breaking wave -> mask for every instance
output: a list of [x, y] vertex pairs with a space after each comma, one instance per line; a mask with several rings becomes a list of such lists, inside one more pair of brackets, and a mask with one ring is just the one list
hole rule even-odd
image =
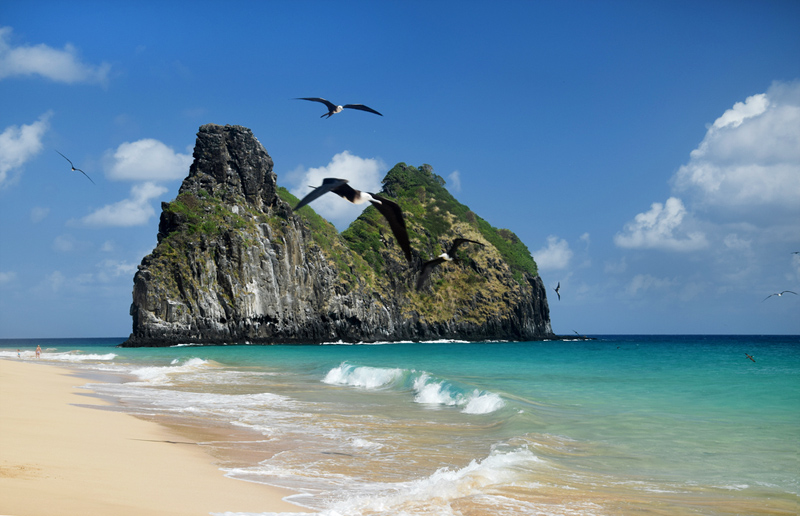
[[498, 394], [465, 386], [446, 380], [439, 379], [426, 372], [406, 369], [359, 366], [344, 362], [327, 372], [322, 382], [329, 384], [345, 386], [370, 390], [399, 390], [410, 391], [414, 394], [413, 401], [420, 404], [438, 406], [458, 406], [464, 414], [486, 414], [494, 412], [505, 406], [505, 402]]
[[[105, 361], [110, 361], [117, 357], [115, 353], [97, 354], [85, 354], [77, 350], [66, 352], [51, 352], [44, 350], [41, 355], [41, 360], [61, 362], [82, 362]], [[0, 351], [0, 358], [12, 358], [35, 359], [35, 352], [31, 350], [19, 351], [19, 358], [16, 350]]]
[[175, 374], [192, 373], [199, 372], [212, 367], [212, 362], [198, 358], [191, 358], [182, 363], [178, 360], [173, 360], [169, 366], [152, 366], [134, 369], [130, 373], [137, 377], [142, 381], [149, 384], [167, 385], [172, 384], [171, 375]]

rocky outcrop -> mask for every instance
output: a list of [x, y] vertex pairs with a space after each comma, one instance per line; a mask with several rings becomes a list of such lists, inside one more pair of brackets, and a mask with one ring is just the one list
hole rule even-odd
[[[199, 128], [192, 166], [174, 201], [162, 204], [157, 247], [143, 259], [135, 275], [131, 311], [134, 331], [123, 346], [161, 346], [178, 344], [363, 342], [450, 339], [477, 340], [529, 340], [552, 337], [546, 294], [538, 274], [510, 269], [497, 247], [489, 245], [447, 270], [433, 274], [438, 283], [417, 293], [414, 284], [420, 262], [435, 251], [426, 252], [426, 246], [447, 245], [445, 235], [434, 235], [407, 216], [410, 234], [417, 231], [428, 239], [413, 238], [414, 262], [409, 266], [381, 219], [367, 209], [354, 225], [359, 230], [340, 233], [306, 207], [295, 214], [288, 201], [294, 201], [289, 193], [277, 186], [270, 156], [248, 128], [208, 124]], [[477, 228], [456, 220], [452, 227], [462, 236], [480, 238]], [[450, 296], [447, 289], [458, 290]]]

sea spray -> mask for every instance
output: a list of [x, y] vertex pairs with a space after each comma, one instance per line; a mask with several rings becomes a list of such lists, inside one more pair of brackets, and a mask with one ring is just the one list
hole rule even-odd
[[170, 366], [152, 366], [133, 369], [131, 373], [139, 378], [143, 382], [151, 384], [168, 385], [172, 384], [171, 375], [177, 374], [195, 372], [211, 366], [210, 362], [199, 358], [192, 358], [182, 363], [176, 359], [172, 361]]
[[344, 361], [338, 366], [329, 370], [321, 382], [328, 384], [360, 388], [367, 390], [384, 390], [389, 389], [412, 392], [414, 403], [431, 406], [454, 406], [462, 408], [462, 412], [469, 414], [488, 414], [503, 408], [506, 404], [498, 394], [464, 386], [452, 381], [439, 379], [426, 372], [396, 368], [385, 368], [354, 365]]
[[335, 385], [342, 385], [362, 388], [370, 390], [388, 387], [394, 383], [400, 381], [404, 375], [405, 371], [401, 369], [378, 368], [362, 366], [358, 367], [344, 362], [337, 367], [330, 370], [322, 381], [325, 383]]

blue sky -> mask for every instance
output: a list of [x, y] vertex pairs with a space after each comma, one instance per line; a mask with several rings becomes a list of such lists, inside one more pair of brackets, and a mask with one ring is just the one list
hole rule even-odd
[[[764, 297], [785, 290], [800, 291], [800, 234], [800, 1], [334, 2], [50, 2], [10, 0], [0, 5], [0, 337], [66, 337], [127, 336], [131, 329], [129, 310], [135, 266], [155, 247], [160, 203], [172, 200], [188, 171], [197, 128], [205, 122], [248, 126], [272, 156], [279, 183], [297, 193], [326, 176], [349, 178], [354, 186], [375, 192], [383, 175], [398, 162], [431, 165], [458, 199], [496, 227], [512, 229], [531, 250], [548, 290], [552, 324], [556, 333], [800, 333], [800, 296]], [[359, 212], [333, 196], [313, 206], [342, 230]], [[291, 99], [320, 96], [338, 103], [364, 103], [385, 116], [349, 110], [325, 120], [323, 105]], [[58, 149], [95, 181], [72, 171]], [[562, 300], [551, 290], [560, 282]]]

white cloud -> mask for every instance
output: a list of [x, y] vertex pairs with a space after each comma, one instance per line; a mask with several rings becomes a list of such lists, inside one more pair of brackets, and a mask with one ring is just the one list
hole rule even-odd
[[46, 207], [42, 207], [36, 206], [31, 209], [30, 219], [33, 223], [37, 223], [42, 221], [49, 215], [50, 209]]
[[800, 208], [800, 109], [800, 80], [792, 83], [775, 83], [764, 93], [748, 97], [744, 103], [738, 102], [711, 125], [699, 147], [691, 152], [689, 162], [681, 167], [672, 179], [673, 188], [678, 192], [686, 192], [701, 205], [713, 208], [768, 207], [782, 207], [797, 212]]
[[9, 283], [14, 280], [17, 276], [15, 272], [11, 271], [7, 272], [0, 272], [0, 285], [6, 284]]
[[447, 176], [448, 181], [451, 186], [450, 190], [457, 193], [461, 191], [461, 182], [460, 173], [457, 169]]
[[723, 243], [727, 249], [738, 251], [750, 251], [752, 247], [752, 240], [740, 238], [737, 233], [733, 233], [726, 235], [723, 239]]
[[15, 126], [9, 126], [0, 135], [0, 188], [13, 182], [14, 177], [9, 176], [9, 172], [19, 168], [42, 149], [42, 137], [49, 128], [49, 122], [52, 112], [48, 111], [39, 117], [37, 121], [29, 125]]
[[55, 271], [45, 278], [40, 286], [46, 289], [51, 290], [54, 292], [58, 292], [64, 285], [66, 281], [64, 274], [59, 271]]
[[123, 276], [131, 278], [137, 269], [137, 264], [124, 262], [116, 260], [107, 259], [97, 264], [98, 272], [95, 279], [103, 283], [107, 283], [117, 277]]
[[567, 241], [551, 235], [547, 239], [547, 246], [533, 253], [534, 258], [539, 269], [542, 270], [555, 270], [564, 269], [568, 266], [573, 254]]
[[[329, 164], [323, 167], [311, 168], [306, 171], [296, 170], [290, 174], [296, 186], [289, 191], [301, 199], [311, 191], [310, 186], [314, 187], [319, 186], [324, 178], [330, 177], [346, 179], [350, 181], [349, 185], [356, 189], [374, 193], [381, 190], [381, 172], [387, 168], [381, 160], [357, 157], [345, 151], [334, 156]], [[331, 222], [340, 229], [345, 227], [356, 218], [364, 209], [365, 205], [354, 205], [334, 194], [326, 194], [312, 202], [312, 207], [314, 211]]]
[[614, 241], [617, 246], [625, 248], [658, 249], [676, 251], [691, 251], [703, 248], [708, 245], [704, 234], [700, 232], [683, 232], [686, 236], [680, 236], [680, 228], [686, 215], [686, 210], [681, 200], [675, 197], [670, 197], [665, 204], [653, 203], [649, 211], [635, 216], [634, 220], [626, 224], [622, 233], [615, 234]]
[[658, 278], [648, 274], [638, 274], [632, 278], [626, 289], [627, 293], [634, 296], [641, 292], [645, 292], [653, 290], [662, 290], [671, 288], [675, 283], [673, 280]]
[[151, 182], [132, 186], [130, 198], [103, 207], [80, 220], [82, 223], [89, 226], [102, 227], [114, 226], [121, 227], [127, 227], [145, 224], [155, 213], [154, 208], [150, 205], [149, 201], [167, 192], [167, 188], [156, 185]]
[[735, 103], [733, 107], [727, 111], [713, 123], [713, 127], [717, 129], [728, 126], [737, 127], [742, 124], [744, 120], [764, 113], [769, 105], [769, 101], [766, 94], [758, 94], [747, 98], [744, 103], [740, 102]]
[[53, 245], [53, 249], [60, 252], [70, 252], [75, 249], [76, 243], [75, 239], [70, 235], [58, 235], [54, 240]]
[[143, 139], [133, 142], [125, 142], [118, 146], [116, 150], [110, 150], [106, 152], [105, 161], [106, 174], [110, 179], [134, 181], [167, 181], [181, 179], [186, 176], [193, 159], [192, 154], [179, 154], [160, 141], [153, 139]]
[[9, 41], [12, 31], [11, 27], [1, 27], [0, 32], [0, 80], [8, 77], [38, 75], [57, 82], [70, 83], [106, 83], [111, 66], [107, 62], [97, 66], [90, 65], [82, 62], [75, 47], [67, 43], [62, 51], [43, 44], [32, 46], [22, 46], [12, 47]]
[[609, 261], [605, 263], [604, 268], [604, 272], [607, 274], [612, 274], [617, 275], [622, 274], [627, 271], [628, 266], [627, 261], [624, 256], [620, 261], [616, 262]]

